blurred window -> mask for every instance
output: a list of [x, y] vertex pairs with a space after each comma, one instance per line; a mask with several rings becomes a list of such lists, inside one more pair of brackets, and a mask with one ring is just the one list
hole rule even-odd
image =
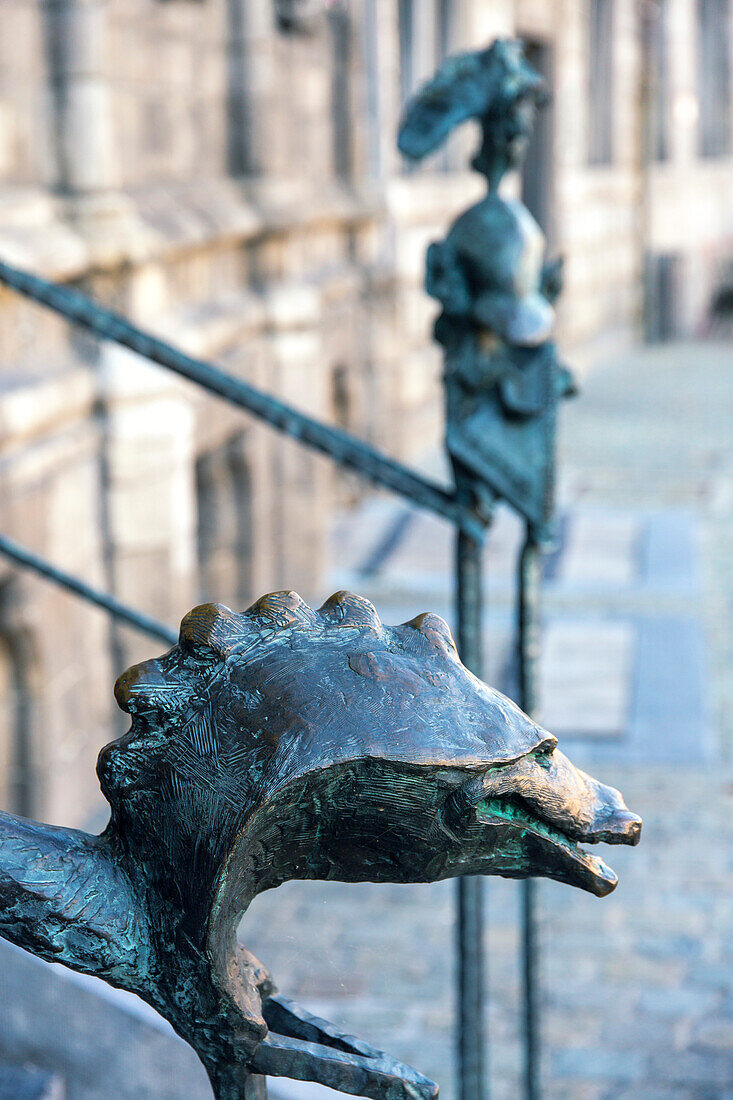
[[[414, 0], [398, 0], [399, 73], [400, 89], [400, 104], [403, 108], [414, 91], [416, 77], [415, 54], [416, 45], [415, 40], [415, 5]], [[401, 164], [401, 170], [405, 175], [415, 171], [417, 164], [404, 157]]]
[[615, 90], [613, 74], [613, 55], [614, 17], [613, 0], [589, 0], [588, 15], [588, 107], [589, 117], [588, 140], [588, 162], [592, 165], [609, 165], [613, 158], [613, 109]]
[[332, 54], [332, 112], [334, 173], [337, 177], [344, 180], [351, 180], [353, 173], [353, 145], [352, 118], [353, 108], [351, 90], [352, 34], [351, 15], [346, 4], [338, 3], [331, 6], [328, 17], [331, 32]]
[[400, 92], [401, 102], [403, 106], [412, 94], [415, 80], [415, 66], [414, 62], [415, 40], [415, 9], [414, 0], [398, 0], [398, 24], [400, 75]]
[[648, 132], [649, 156], [656, 161], [666, 161], [670, 155], [670, 107], [671, 101], [669, 63], [669, 0], [650, 0], [645, 7], [645, 24], [647, 78], [649, 82], [648, 102], [649, 106]]
[[[14, 630], [7, 630], [0, 624], [0, 805], [11, 812], [26, 817], [32, 816], [34, 810], [30, 715], [31, 704], [28, 663], [22, 642]], [[10, 601], [7, 584], [0, 593], [0, 611], [5, 612]]]
[[[322, 5], [317, 3], [313, 0], [274, 0], [274, 8], [277, 28], [284, 33], [306, 34], [313, 29]], [[253, 0], [254, 3], [260, 0]]]
[[702, 157], [714, 157], [728, 154], [731, 150], [731, 80], [730, 76], [731, 22], [731, 11], [730, 0], [697, 0], [697, 83], [699, 110], [698, 123], [698, 150]]
[[[456, 51], [459, 39], [459, 0], [436, 0], [435, 9], [435, 69], [439, 68], [450, 55]], [[463, 143], [458, 132], [454, 131], [448, 138], [440, 153], [436, 166], [443, 171], [453, 171], [460, 167]]]
[[457, 27], [458, 13], [456, 0], [436, 0], [436, 67], [440, 66], [449, 54], [454, 50], [457, 37]]
[[338, 364], [333, 369], [331, 375], [331, 393], [332, 417], [336, 425], [341, 429], [349, 430], [351, 426], [351, 400], [349, 382], [349, 372], [347, 366], [343, 364]]
[[553, 106], [554, 70], [553, 47], [549, 41], [525, 38], [525, 52], [528, 63], [541, 75], [550, 94], [549, 102], [540, 108], [535, 123], [534, 132], [528, 148], [521, 174], [521, 198], [545, 234], [549, 246], [553, 245], [554, 166], [553, 143], [554, 110]]
[[377, 0], [366, 0], [364, 10], [364, 43], [367, 107], [368, 113], [368, 163], [369, 175], [373, 178], [379, 178], [382, 173], [382, 154], [381, 143], [382, 139], [380, 99], [379, 42], [377, 12]]
[[221, 446], [202, 455], [196, 462], [196, 483], [198, 516], [197, 535], [201, 599], [226, 602], [236, 607], [246, 606], [252, 598], [251, 577], [253, 543], [252, 538], [252, 498], [250, 474], [245, 452], [245, 437], [238, 432]]

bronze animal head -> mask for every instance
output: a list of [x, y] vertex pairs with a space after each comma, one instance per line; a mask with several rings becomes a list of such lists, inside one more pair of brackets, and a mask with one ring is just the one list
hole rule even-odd
[[[427, 613], [397, 627], [384, 626], [368, 600], [340, 592], [315, 612], [293, 592], [269, 594], [242, 615], [216, 604], [195, 608], [182, 622], [179, 644], [162, 657], [131, 668], [116, 683], [117, 702], [132, 715], [131, 730], [99, 753], [98, 777], [113, 811], [101, 838], [5, 818], [0, 822], [16, 856], [0, 870], [0, 932], [21, 945], [139, 993], [162, 1012], [199, 1053], [215, 1083], [222, 1066], [251, 1066], [266, 1033], [268, 985], [256, 963], [235, 943], [239, 919], [257, 893], [293, 878], [385, 882], [431, 881], [461, 874], [545, 875], [603, 896], [615, 887], [616, 875], [579, 843], [637, 843], [641, 823], [625, 806], [619, 793], [578, 771], [556, 748], [557, 742], [505, 697], [479, 681], [460, 663], [449, 629], [441, 618]], [[30, 845], [38, 854], [31, 875], [24, 866]]]

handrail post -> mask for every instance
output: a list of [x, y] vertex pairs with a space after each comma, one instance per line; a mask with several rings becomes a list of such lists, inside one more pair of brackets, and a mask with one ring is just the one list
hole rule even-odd
[[[534, 113], [544, 97], [542, 77], [527, 64], [520, 41], [497, 39], [488, 49], [449, 58], [425, 86], [408, 102], [400, 124], [398, 146], [404, 155], [417, 162], [439, 147], [451, 130], [473, 117], [480, 125], [482, 145], [470, 164], [486, 179], [487, 194], [454, 221], [444, 239], [430, 244], [426, 256], [426, 291], [442, 305], [433, 334], [445, 351], [446, 447], [452, 464], [458, 498], [470, 502], [477, 516], [488, 523], [497, 499], [504, 499], [538, 532], [547, 529], [551, 496], [555, 404], [568, 387], [569, 377], [560, 368], [549, 338], [554, 318], [552, 303], [559, 292], [561, 265], [542, 263], [546, 244], [540, 229], [522, 203], [502, 198], [498, 187], [507, 170], [520, 166], [531, 131]], [[485, 1094], [481, 884], [469, 878], [459, 884], [458, 899], [460, 1100], [483, 1100]], [[482, 585], [481, 550], [464, 528], [457, 541], [457, 615], [460, 653], [465, 664], [481, 678]]]
[[[478, 516], [489, 518], [496, 500], [503, 500], [524, 518], [528, 536], [520, 559], [518, 644], [523, 709], [533, 710], [537, 643], [535, 614], [540, 543], [552, 535], [555, 417], [558, 399], [575, 392], [571, 374], [559, 361], [550, 337], [554, 321], [553, 304], [562, 290], [562, 261], [545, 262], [545, 241], [541, 230], [523, 203], [500, 194], [500, 182], [509, 169], [520, 167], [531, 134], [534, 112], [545, 101], [543, 78], [527, 62], [519, 40], [498, 39], [489, 48], [449, 58], [407, 104], [400, 126], [398, 145], [404, 155], [417, 162], [443, 144], [449, 132], [472, 117], [480, 124], [481, 146], [471, 164], [486, 180], [487, 194], [453, 221], [444, 239], [430, 244], [426, 257], [426, 291], [442, 305], [433, 333], [445, 351], [446, 443], [459, 496], [471, 502]], [[481, 1008], [472, 970], [474, 952], [479, 952], [480, 899], [472, 884], [459, 887], [459, 949], [465, 953], [460, 965], [460, 1066], [461, 1100], [475, 1100], [482, 1095], [480, 1082], [482, 1023], [472, 1015]], [[469, 539], [459, 537], [457, 554], [459, 647], [465, 663], [480, 677], [480, 557]], [[532, 884], [524, 886], [523, 905], [526, 1100], [538, 1100], [537, 1047], [536, 949]]]
[[[489, 1100], [488, 1075], [488, 1053], [486, 1047], [485, 1002], [485, 970], [483, 899], [484, 882], [481, 876], [464, 876], [457, 879], [457, 904], [458, 910], [457, 933], [459, 1094], [460, 1100]], [[463, 531], [457, 530], [455, 555], [457, 644], [462, 661], [477, 677], [481, 678], [483, 661], [482, 629], [483, 608], [482, 545]]]
[[[517, 624], [516, 628], [519, 706], [532, 717], [537, 711], [537, 686], [540, 646], [538, 613], [540, 592], [541, 548], [533, 536], [531, 527], [527, 524], [525, 540], [519, 556], [517, 586]], [[521, 882], [522, 966], [522, 990], [524, 1025], [523, 1075], [525, 1100], [540, 1100], [540, 1011], [536, 906], [537, 882], [529, 878]]]

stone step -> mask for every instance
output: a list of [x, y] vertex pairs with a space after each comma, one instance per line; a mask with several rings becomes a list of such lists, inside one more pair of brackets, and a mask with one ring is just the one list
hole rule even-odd
[[0, 1063], [0, 1097], [4, 1100], [65, 1100], [66, 1092], [62, 1078], [51, 1072], [28, 1065], [15, 1065]]

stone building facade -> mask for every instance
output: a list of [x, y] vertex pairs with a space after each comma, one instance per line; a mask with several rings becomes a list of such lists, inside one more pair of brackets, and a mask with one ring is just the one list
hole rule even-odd
[[[723, 0], [110, 0], [3, 0], [0, 12], [0, 257], [83, 289], [140, 323], [324, 420], [335, 422], [410, 462], [438, 445], [441, 413], [439, 356], [429, 337], [434, 307], [422, 290], [424, 248], [480, 190], [466, 166], [472, 135], [458, 135], [430, 164], [406, 171], [394, 148], [403, 99], [453, 50], [481, 45], [499, 34], [526, 35], [532, 59], [548, 76], [554, 96], [520, 186], [568, 270], [558, 333], [577, 362], [589, 362], [602, 346], [640, 338], [645, 294], [665, 331], [698, 327], [730, 249], [733, 220], [730, 89], [731, 4]], [[286, 586], [322, 598], [329, 514], [359, 490], [317, 457], [127, 352], [86, 339], [59, 320], [4, 289], [0, 296], [0, 529], [64, 567], [171, 624], [203, 597], [243, 606], [264, 590]], [[68, 824], [88, 822], [100, 808], [92, 770], [98, 747], [121, 728], [110, 697], [113, 676], [156, 646], [51, 586], [0, 563], [0, 805]], [[710, 95], [711, 70], [721, 94]]]

